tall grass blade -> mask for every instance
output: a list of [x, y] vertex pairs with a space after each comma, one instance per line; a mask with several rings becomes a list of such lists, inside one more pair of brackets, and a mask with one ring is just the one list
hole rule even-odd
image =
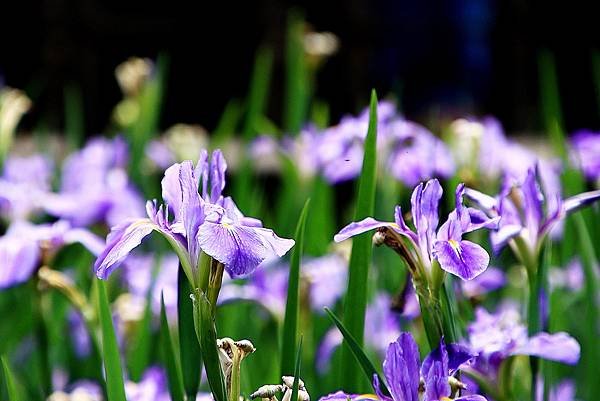
[[167, 318], [166, 314], [163, 294], [161, 293], [160, 329], [160, 338], [161, 348], [165, 365], [167, 376], [169, 392], [172, 401], [185, 401], [184, 391], [183, 390], [183, 379], [180, 365], [175, 353], [175, 349], [172, 340]]
[[182, 267], [179, 265], [178, 274], [178, 329], [180, 358], [183, 378], [184, 389], [188, 399], [195, 400], [201, 376], [202, 359], [200, 347], [194, 335], [193, 304], [190, 298], [192, 290]]
[[291, 400], [298, 401], [299, 386], [300, 374], [301, 370], [302, 350], [302, 337], [300, 337], [295, 358], [295, 363], [293, 376], [295, 377], [293, 382]]
[[25, 400], [21, 397], [13, 372], [8, 362], [8, 358], [5, 356], [1, 356], [0, 359], [2, 364], [4, 379], [5, 384], [8, 397], [8, 401], [21, 401]]

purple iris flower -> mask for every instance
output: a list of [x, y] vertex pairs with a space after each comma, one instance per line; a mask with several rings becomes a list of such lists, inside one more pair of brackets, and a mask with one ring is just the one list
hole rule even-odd
[[34, 212], [42, 209], [44, 196], [50, 189], [50, 184], [53, 172], [52, 163], [47, 157], [40, 155], [31, 155], [33, 156], [21, 157], [9, 156], [4, 163], [4, 170], [0, 182], [0, 212], [11, 220], [27, 219]]
[[424, 127], [415, 123], [404, 120], [395, 120], [388, 125], [391, 153], [387, 160], [388, 168], [392, 176], [408, 186], [414, 187], [421, 181], [436, 177], [449, 177], [454, 173], [455, 165], [449, 150], [443, 141], [436, 137]]
[[[446, 345], [442, 339], [438, 348], [434, 350], [420, 363], [419, 350], [411, 334], [404, 332], [393, 342], [388, 347], [383, 365], [383, 371], [391, 397], [380, 392], [380, 384], [377, 376], [374, 377], [373, 386], [381, 401], [430, 401], [451, 400], [452, 389], [449, 380], [458, 369], [472, 360], [476, 356], [464, 347], [454, 344]], [[486, 401], [481, 395], [468, 395], [453, 399], [465, 401]]]
[[582, 193], [563, 200], [558, 193], [544, 194], [539, 179], [538, 169], [530, 168], [522, 181], [516, 183], [512, 180], [506, 182], [499, 196], [495, 198], [472, 189], [467, 189], [465, 195], [480, 206], [491, 217], [501, 217], [498, 230], [491, 233], [491, 240], [494, 251], [498, 252], [515, 237], [524, 240], [533, 257], [538, 254], [543, 241], [552, 228], [569, 214], [600, 199], [600, 190]]
[[147, 369], [144, 373], [140, 382], [136, 383], [129, 381], [125, 384], [125, 390], [128, 401], [170, 401], [171, 399], [167, 385], [167, 378], [164, 370], [156, 366], [154, 366]]
[[490, 292], [503, 287], [506, 283], [506, 277], [503, 271], [495, 267], [490, 266], [484, 273], [470, 281], [465, 281], [461, 282], [461, 285], [463, 292], [467, 297], [472, 298], [480, 297]]
[[[191, 282], [198, 268], [198, 261], [202, 252], [221, 262], [228, 273], [232, 278], [245, 276], [253, 272], [265, 259], [276, 256], [283, 256], [294, 244], [294, 240], [278, 238], [272, 230], [264, 228], [259, 220], [243, 216], [231, 198], [221, 196], [225, 185], [225, 177], [226, 163], [220, 151], [214, 151], [209, 164], [207, 151], [203, 151], [196, 166], [189, 161], [174, 165], [166, 170], [162, 183], [163, 199], [168, 206], [157, 206], [155, 202], [147, 202], [147, 210], [148, 218], [126, 221], [114, 227], [107, 238], [107, 246], [95, 263], [95, 271], [99, 278], [106, 278], [114, 268], [121, 264], [130, 252], [141, 243], [143, 239], [153, 231], [158, 231], [167, 239], [180, 259], [182, 266]], [[174, 215], [172, 220], [169, 211]]]
[[125, 219], [143, 216], [144, 208], [143, 200], [138, 192], [133, 187], [126, 173], [127, 159], [127, 146], [122, 138], [117, 137], [113, 140], [98, 138], [91, 140], [83, 149], [67, 158], [62, 169], [61, 185], [59, 193], [46, 195], [43, 200], [45, 210], [51, 215], [67, 220], [76, 226], [86, 226], [97, 222], [104, 221], [110, 226], [114, 226]]
[[587, 178], [592, 180], [596, 180], [600, 179], [600, 132], [594, 132], [587, 130], [577, 131], [571, 138], [572, 154], [571, 156], [577, 166], [579, 166]]
[[325, 396], [320, 398], [319, 401], [378, 401], [378, 399], [375, 395], [371, 394], [348, 394], [341, 391], [337, 391], [337, 392], [329, 394]]
[[[573, 381], [568, 379], [562, 381], [555, 386], [551, 389], [548, 395], [548, 401], [575, 401], [576, 388]], [[543, 401], [544, 399], [543, 389], [544, 389], [543, 381], [540, 376], [540, 379], [537, 388], [536, 401]]]
[[442, 196], [442, 188], [437, 179], [431, 179], [424, 186], [422, 182], [414, 190], [411, 199], [413, 221], [417, 232], [410, 229], [404, 221], [400, 206], [396, 206], [395, 215], [395, 222], [382, 222], [369, 217], [359, 222], [354, 222], [343, 228], [333, 239], [338, 242], [373, 229], [386, 228], [406, 238], [409, 242], [415, 255], [413, 260], [418, 260], [420, 265], [424, 266], [426, 271], [430, 274], [433, 261], [437, 261], [442, 269], [465, 280], [470, 280], [478, 276], [487, 268], [489, 261], [489, 254], [479, 245], [461, 238], [464, 234], [482, 228], [492, 228], [496, 226], [498, 218], [489, 218], [480, 211], [463, 206], [462, 199], [465, 189], [464, 184], [460, 184], [456, 190], [456, 208], [450, 213], [446, 222], [436, 231], [439, 222], [438, 209], [440, 200]]
[[501, 362], [508, 357], [516, 355], [528, 355], [568, 364], [576, 364], [580, 355], [580, 347], [577, 341], [566, 333], [562, 332], [551, 334], [543, 332], [529, 338], [526, 326], [521, 323], [519, 314], [514, 307], [505, 307], [492, 315], [480, 306], [476, 311], [475, 321], [468, 325], [469, 345], [472, 350], [479, 353], [475, 367], [485, 371], [491, 370], [496, 372]]
[[0, 289], [19, 284], [28, 280], [40, 265], [44, 257], [51, 255], [63, 246], [79, 242], [95, 255], [99, 254], [103, 247], [102, 240], [94, 234], [84, 229], [71, 227], [69, 223], [62, 221], [51, 224], [43, 224], [37, 225], [23, 221], [18, 221], [11, 225], [4, 236], [0, 237]]

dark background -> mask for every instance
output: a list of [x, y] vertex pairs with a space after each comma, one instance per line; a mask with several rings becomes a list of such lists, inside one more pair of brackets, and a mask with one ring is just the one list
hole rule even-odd
[[340, 37], [341, 49], [323, 68], [318, 77], [317, 96], [329, 102], [334, 122], [345, 112], [355, 112], [366, 103], [371, 87], [381, 94], [399, 90], [403, 109], [408, 118], [424, 121], [432, 115], [494, 114], [501, 119], [508, 131], [540, 131], [542, 126], [539, 114], [538, 57], [540, 50], [547, 49], [555, 56], [566, 128], [599, 128], [598, 104], [592, 71], [592, 54], [599, 44], [598, 14], [592, 4], [572, 2], [465, 0], [440, 1], [432, 0], [410, 1], [374, 0], [277, 2], [272, 0], [233, 2], [206, 2], [119, 0], [20, 0], [3, 4], [1, 15], [0, 75], [8, 85], [25, 89], [35, 103], [35, 107], [23, 124], [30, 129], [41, 121], [49, 128], [62, 128], [64, 85], [75, 82], [83, 91], [87, 131], [94, 134], [105, 128], [112, 108], [122, 96], [113, 75], [115, 66], [131, 56], [156, 57], [161, 51], [169, 55], [169, 73], [161, 126], [166, 127], [176, 122], [197, 123], [213, 128], [227, 101], [233, 97], [244, 98], [247, 89], [255, 52], [260, 43], [269, 43], [275, 49], [275, 66], [269, 103], [270, 116], [279, 121], [283, 88], [283, 54], [287, 9], [297, 6], [316, 30], [332, 31]]

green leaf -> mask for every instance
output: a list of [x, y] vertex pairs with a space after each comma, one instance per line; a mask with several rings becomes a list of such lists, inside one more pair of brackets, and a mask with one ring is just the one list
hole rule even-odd
[[[345, 326], [355, 339], [358, 345], [362, 347], [364, 336], [364, 324], [367, 300], [367, 294], [368, 272], [371, 260], [372, 244], [372, 233], [365, 233], [354, 237], [349, 266], [349, 278], [344, 305], [343, 321]], [[374, 90], [371, 96], [368, 130], [364, 146], [364, 156], [361, 174], [359, 181], [358, 194], [354, 220], [358, 221], [373, 215], [375, 202], [376, 176], [377, 111], [377, 97]], [[342, 387], [346, 391], [358, 393], [364, 389], [364, 382], [359, 382], [359, 373], [357, 367], [352, 363], [353, 359], [352, 352], [346, 340], [342, 350]]]
[[316, 256], [320, 256], [326, 253], [334, 233], [335, 227], [334, 216], [335, 216], [333, 188], [327, 183], [323, 177], [319, 176], [313, 180], [311, 199], [313, 199], [313, 203], [320, 206], [313, 209], [310, 215], [307, 219], [306, 228], [306, 236], [305, 253]]
[[215, 320], [212, 311], [212, 306], [204, 293], [197, 289], [194, 294], [194, 314], [196, 333], [202, 352], [206, 373], [210, 388], [215, 400], [216, 401], [227, 401], [227, 394], [225, 384], [218, 353]]
[[291, 400], [298, 401], [299, 384], [301, 367], [302, 343], [302, 337], [300, 337], [295, 358], [294, 374], [293, 375], [294, 377]]
[[303, 208], [298, 221], [295, 234], [295, 246], [292, 252], [290, 266], [286, 307], [283, 328], [283, 333], [281, 359], [281, 376], [290, 375], [293, 369], [293, 359], [296, 354], [297, 335], [299, 316], [299, 292], [300, 270], [304, 241], [305, 227], [310, 201], [308, 198]]
[[374, 375], [377, 375], [380, 385], [380, 390], [385, 394], [390, 395], [389, 391], [385, 385], [384, 381], [362, 348], [340, 320], [335, 315], [329, 308], [325, 307], [324, 309], [326, 313], [342, 334], [354, 358], [351, 362], [354, 366], [357, 361], [359, 365], [368, 381], [372, 382]]
[[178, 329], [181, 366], [183, 377], [183, 382], [186, 395], [191, 400], [195, 400], [200, 380], [202, 363], [202, 359], [200, 347], [194, 335], [195, 330], [194, 326], [193, 309], [193, 304], [190, 298], [192, 291], [183, 268], [180, 265], [178, 269]]
[[251, 140], [257, 133], [257, 127], [260, 117], [264, 115], [266, 102], [268, 96], [270, 79], [272, 71], [273, 59], [273, 53], [270, 47], [263, 46], [258, 49], [255, 60], [250, 87], [248, 95], [247, 104], [246, 117], [243, 130], [243, 136], [246, 141]]
[[149, 290], [146, 299], [146, 303], [142, 320], [139, 322], [135, 331], [135, 340], [131, 346], [128, 353], [128, 370], [129, 376], [134, 382], [138, 382], [142, 378], [142, 374], [149, 365], [152, 342], [152, 290]]
[[286, 132], [294, 134], [298, 133], [305, 120], [308, 106], [309, 85], [308, 80], [308, 72], [304, 50], [303, 41], [304, 21], [300, 13], [296, 10], [290, 10], [288, 17], [288, 24], [286, 50], [286, 84], [285, 93], [286, 97], [284, 105], [284, 128]]
[[18, 392], [18, 387], [13, 373], [6, 356], [1, 356], [0, 359], [2, 364], [4, 379], [8, 395], [8, 401], [20, 401], [23, 399], [19, 391]]
[[121, 362], [117, 341], [113, 326], [112, 316], [106, 293], [105, 282], [102, 280], [96, 280], [98, 299], [99, 314], [102, 337], [102, 350], [106, 379], [106, 388], [108, 397], [108, 401], [126, 401]]
[[64, 92], [65, 110], [65, 132], [70, 150], [76, 150], [82, 143], [85, 132], [83, 101], [80, 88], [76, 84], [72, 83], [65, 86]]
[[556, 68], [553, 56], [549, 51], [545, 50], [539, 54], [538, 61], [540, 84], [540, 99], [544, 128], [549, 132], [550, 140], [555, 152], [564, 160], [568, 161], [568, 154], [565, 137], [563, 130], [563, 121], [562, 117]]
[[163, 294], [161, 292], [160, 331], [160, 337], [161, 347], [167, 375], [169, 392], [172, 401], [185, 401], [185, 398], [183, 388], [183, 378], [180, 364], [176, 356], [175, 349], [173, 344], [166, 314]]
[[579, 251], [581, 256], [585, 280], [584, 281], [584, 288], [586, 309], [586, 316], [584, 320], [587, 326], [585, 331], [586, 335], [584, 340], [583, 349], [588, 351], [582, 353], [582, 359], [581, 363], [584, 367], [585, 377], [585, 393], [587, 399], [594, 399], [600, 391], [600, 382], [597, 376], [600, 358], [600, 349], [597, 344], [598, 334], [597, 322], [600, 320], [600, 313], [598, 307], [597, 296], [600, 291], [596, 272], [597, 258], [591, 238], [584, 219], [580, 213], [573, 216], [578, 236]]
[[211, 146], [213, 149], [226, 145], [226, 142], [235, 134], [237, 126], [242, 115], [242, 110], [243, 110], [241, 102], [237, 99], [232, 99], [227, 103], [219, 121], [211, 136]]

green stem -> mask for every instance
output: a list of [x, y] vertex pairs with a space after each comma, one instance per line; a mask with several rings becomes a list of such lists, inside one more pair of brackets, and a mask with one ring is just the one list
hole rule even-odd
[[509, 357], [501, 364], [499, 374], [499, 379], [498, 383], [504, 399], [509, 400], [513, 399], [512, 388], [512, 374], [514, 363], [515, 357]]
[[229, 401], [239, 401], [240, 393], [240, 368], [241, 366], [242, 352], [238, 351], [234, 353], [233, 359], [232, 361], [231, 382], [229, 390]]
[[439, 297], [434, 297], [429, 290], [426, 282], [415, 281], [415, 285], [421, 311], [423, 322], [429, 345], [432, 350], [438, 347], [441, 339], [444, 334], [443, 325], [443, 317]]
[[218, 296], [221, 288], [224, 268], [224, 265], [216, 260], [217, 259], [212, 259], [210, 267], [210, 272], [208, 282], [207, 297], [211, 305], [211, 312], [214, 319], [215, 316]]
[[[530, 337], [536, 334], [541, 330], [540, 307], [539, 301], [540, 291], [537, 278], [534, 274], [528, 273], [529, 292], [528, 315], [528, 333]], [[531, 399], [535, 400], [537, 389], [537, 377], [539, 366], [539, 358], [530, 355], [531, 381]]]

